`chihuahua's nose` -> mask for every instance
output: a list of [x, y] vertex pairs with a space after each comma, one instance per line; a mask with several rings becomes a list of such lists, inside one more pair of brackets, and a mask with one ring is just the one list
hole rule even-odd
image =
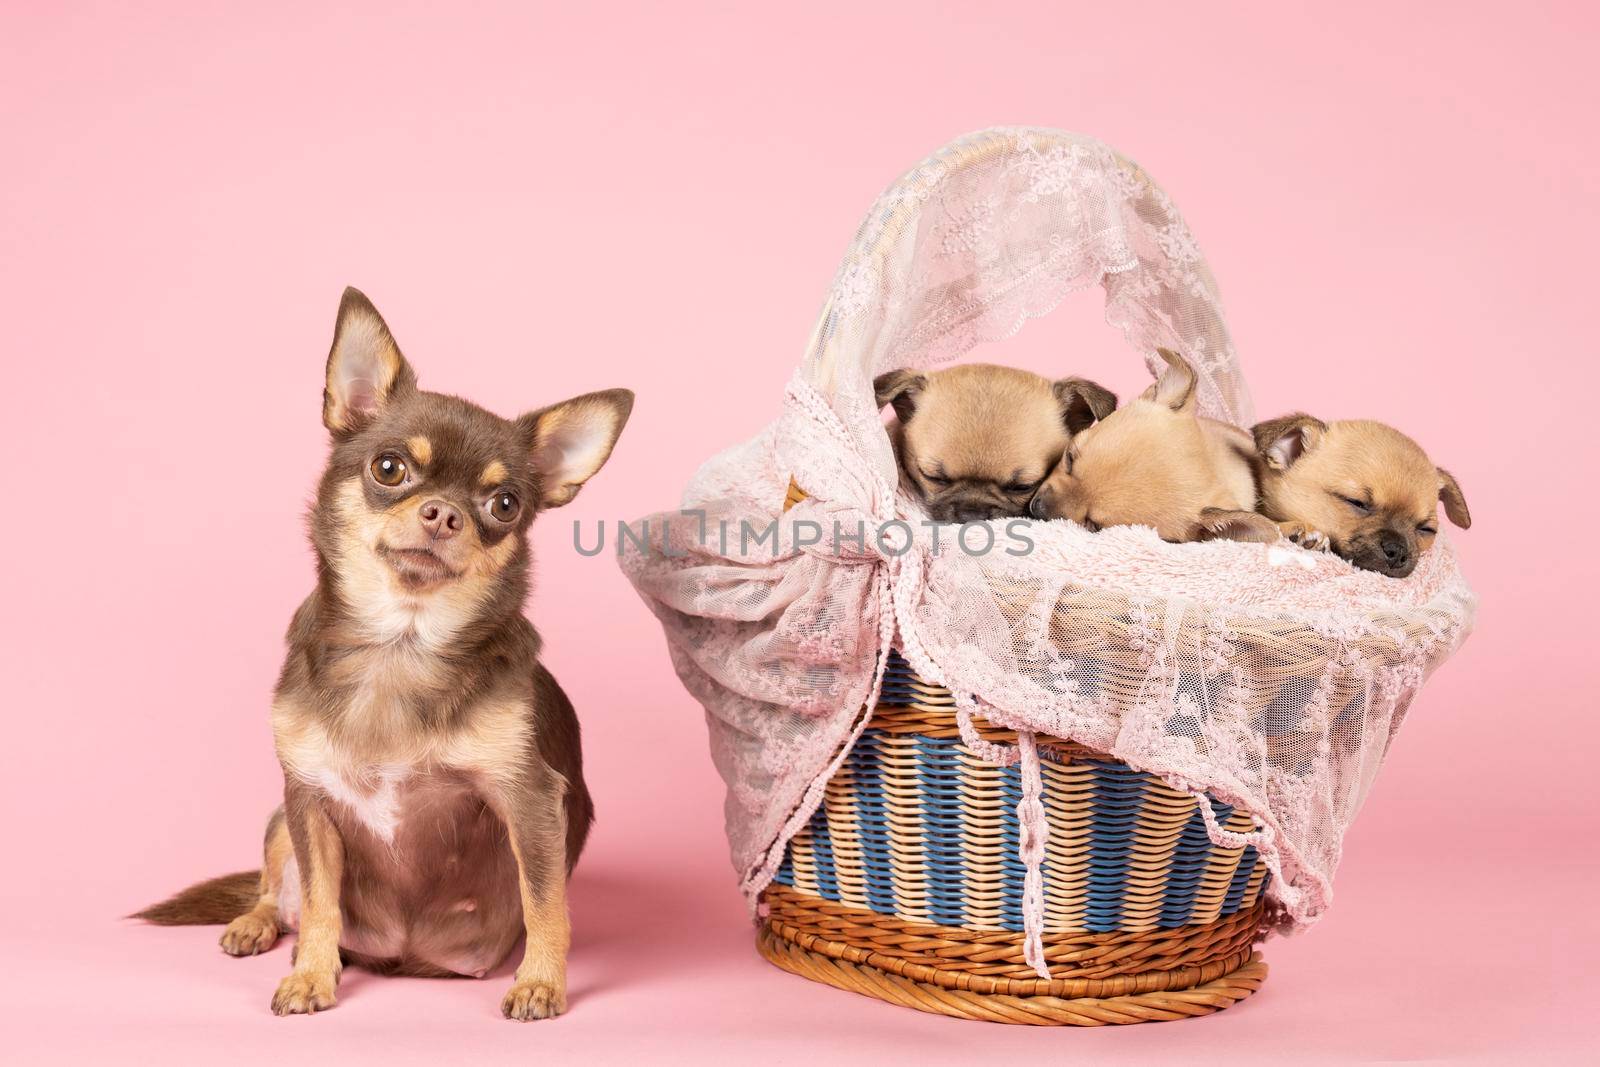
[[1403, 565], [1407, 561], [1409, 554], [1409, 549], [1404, 537], [1391, 531], [1384, 531], [1379, 538], [1380, 547], [1388, 563], [1396, 567]]
[[1029, 503], [1029, 514], [1036, 519], [1046, 519], [1046, 509], [1047, 505], [1045, 499], [1042, 494], [1036, 494]]
[[425, 502], [419, 510], [419, 520], [432, 539], [438, 541], [450, 539], [462, 530], [463, 518], [458, 509], [442, 500], [435, 499]]

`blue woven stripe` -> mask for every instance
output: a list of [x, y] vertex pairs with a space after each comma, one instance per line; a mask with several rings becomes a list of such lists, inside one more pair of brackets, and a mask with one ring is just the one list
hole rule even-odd
[[777, 883], [784, 885], [792, 886], [794, 882], [792, 863], [792, 852], [791, 848], [786, 848], [783, 859], [773, 879]]
[[1242, 854], [1239, 865], [1234, 874], [1224, 899], [1221, 915], [1226, 916], [1236, 913], [1239, 909], [1251, 875], [1258, 861], [1258, 853], [1254, 846], [1247, 846]]
[[837, 902], [841, 896], [836, 874], [832, 844], [832, 838], [825, 807], [819, 807], [810, 821], [816, 878], [819, 896]]
[[[1203, 817], [1197, 808], [1185, 825], [1174, 852], [1159, 922], [1162, 927], [1178, 927], [1188, 924], [1192, 915], [1201, 882], [1213, 848]], [[1213, 807], [1218, 819], [1225, 822], [1232, 810], [1225, 806]]]
[[915, 677], [908, 664], [898, 653], [891, 652], [886, 664], [880, 699], [880, 703], [892, 705], [904, 705], [910, 703], [918, 694], [913, 684]]
[[1001, 779], [1003, 844], [1002, 855], [1003, 876], [1001, 891], [1001, 924], [1006, 930], [1020, 931], [1024, 928], [1022, 903], [1026, 869], [1020, 859], [1020, 825], [1015, 811], [1022, 798], [1021, 769], [1014, 765], [1004, 769]]
[[919, 783], [923, 796], [921, 834], [928, 879], [926, 891], [930, 916], [936, 924], [954, 926], [965, 924], [964, 893], [965, 862], [961, 839], [962, 821], [962, 803], [959, 784], [960, 759], [956, 743], [919, 736], [916, 744], [919, 762]]
[[1094, 816], [1090, 829], [1090, 860], [1088, 876], [1088, 906], [1084, 921], [1085, 928], [1093, 932], [1114, 932], [1121, 928], [1123, 898], [1139, 813], [1143, 805], [1144, 782], [1138, 773], [1119, 765], [1096, 762], [1092, 804]]
[[887, 818], [882, 783], [882, 763], [880, 757], [882, 732], [869, 730], [864, 732], [849, 756], [856, 789], [858, 830], [860, 836], [868, 905], [872, 910], [892, 914], [896, 909], [892, 875]]

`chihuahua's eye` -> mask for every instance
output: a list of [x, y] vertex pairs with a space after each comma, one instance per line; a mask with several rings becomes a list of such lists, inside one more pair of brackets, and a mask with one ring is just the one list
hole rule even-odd
[[1429, 536], [1433, 535], [1437, 532], [1437, 528], [1433, 525], [1429, 523], [1424, 523], [1417, 526], [1417, 534], [1425, 536]]
[[921, 472], [923, 477], [932, 484], [943, 486], [951, 484], [951, 479], [943, 475], [929, 472], [925, 470]]
[[1339, 495], [1339, 498], [1359, 513], [1365, 515], [1371, 514], [1373, 510], [1371, 505], [1358, 499], [1346, 496]]
[[514, 520], [520, 512], [520, 501], [515, 495], [509, 492], [501, 492], [494, 495], [488, 502], [488, 510], [495, 519], [503, 523], [508, 523]]
[[1023, 482], [1019, 481], [1006, 484], [1003, 488], [1006, 492], [1017, 494], [1033, 494], [1043, 483], [1043, 479], [1039, 479], [1032, 482]]
[[370, 468], [372, 476], [379, 484], [389, 487], [398, 486], [406, 480], [408, 469], [404, 459], [394, 453], [383, 453], [373, 460]]

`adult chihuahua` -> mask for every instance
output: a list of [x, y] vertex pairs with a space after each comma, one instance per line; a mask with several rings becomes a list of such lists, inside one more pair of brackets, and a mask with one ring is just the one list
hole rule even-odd
[[284, 777], [284, 802], [268, 822], [263, 869], [204, 882], [140, 914], [163, 924], [227, 923], [221, 948], [235, 957], [263, 952], [287, 929], [299, 929], [292, 972], [278, 987], [270, 1006], [280, 1016], [331, 1008], [344, 962], [406, 974], [484, 976], [526, 934], [526, 950], [501, 1008], [507, 1018], [530, 1020], [558, 1015], [566, 1004], [565, 961], [570, 938], [565, 885], [594, 817], [582, 774], [578, 723], [567, 697], [539, 660], [540, 639], [521, 611], [529, 589], [529, 526], [537, 512], [568, 503], [607, 460], [631, 410], [630, 391], [594, 392], [508, 421], [460, 398], [422, 391], [381, 316], [359, 291], [347, 289], [327, 364], [322, 413], [333, 447], [309, 520], [319, 582], [294, 616], [270, 717]]

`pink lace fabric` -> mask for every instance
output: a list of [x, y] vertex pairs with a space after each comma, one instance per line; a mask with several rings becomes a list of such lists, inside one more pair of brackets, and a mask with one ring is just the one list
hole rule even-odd
[[[706, 710], [714, 760], [727, 785], [725, 813], [732, 858], [752, 908], [871, 713], [887, 649], [894, 644], [924, 678], [952, 689], [967, 742], [985, 759], [1023, 765], [1022, 836], [1028, 957], [1041, 975], [1043, 813], [1035, 735], [1078, 740], [1201, 798], [1206, 793], [1253, 813], [1258, 829], [1245, 836], [1224, 831], [1201, 802], [1212, 840], [1229, 847], [1254, 843], [1270, 870], [1274, 923], [1282, 930], [1313, 923], [1329, 906], [1342, 841], [1416, 692], [1468, 634], [1476, 605], [1444, 536], [1407, 580], [1389, 579], [1289, 545], [1167, 544], [1142, 527], [1090, 532], [1066, 522], [1027, 524], [1025, 555], [1004, 520], [988, 524], [996, 548], [975, 555], [926, 526], [915, 502], [898, 493], [894, 461], [870, 382], [887, 369], [935, 364], [1012, 333], [1076, 289], [1101, 284], [1108, 318], [1155, 373], [1157, 345], [1180, 350], [1199, 370], [1202, 412], [1246, 426], [1251, 404], [1208, 268], [1168, 196], [1136, 165], [1095, 140], [1051, 130], [1002, 128], [967, 136], [934, 154], [880, 196], [855, 236], [778, 418], [762, 434], [709, 460], [685, 490], [682, 509], [636, 522], [620, 563], [663, 626], [677, 674]], [[970, 727], [974, 713], [1019, 732], [1018, 746], [986, 746]], [[785, 514], [780, 509], [792, 477], [809, 496]]]

